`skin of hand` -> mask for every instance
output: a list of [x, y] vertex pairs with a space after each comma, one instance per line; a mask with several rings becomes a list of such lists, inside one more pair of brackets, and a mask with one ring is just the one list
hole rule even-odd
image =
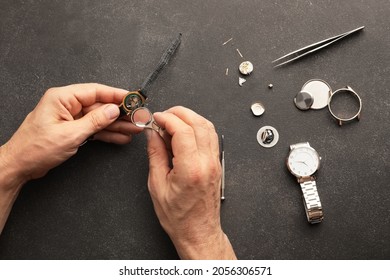
[[154, 130], [145, 130], [148, 142], [149, 170], [148, 186], [157, 216], [162, 226], [170, 237], [181, 259], [237, 259], [228, 238], [221, 228], [220, 211], [221, 166], [219, 156], [218, 136], [212, 123], [189, 109], [182, 107], [174, 107], [162, 113], [155, 113], [154, 118], [161, 128], [166, 130], [171, 136], [171, 150], [167, 149], [164, 141]]
[[7, 143], [0, 147], [0, 234], [14, 202], [23, 184], [30, 180], [44, 176], [49, 170], [57, 166], [75, 154], [82, 143], [94, 134], [94, 139], [119, 144], [124, 144], [130, 142], [133, 134], [143, 131], [125, 119], [117, 119], [119, 115], [119, 110], [118, 106], [128, 91], [99, 84], [78, 84], [49, 89], [43, 96], [35, 108], [25, 119], [19, 128]]

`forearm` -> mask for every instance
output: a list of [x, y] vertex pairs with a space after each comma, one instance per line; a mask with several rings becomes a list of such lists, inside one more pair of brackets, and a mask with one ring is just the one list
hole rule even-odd
[[20, 174], [18, 169], [16, 165], [15, 166], [15, 161], [7, 150], [7, 144], [0, 147], [0, 235], [1, 233], [14, 203], [23, 185], [27, 181]]

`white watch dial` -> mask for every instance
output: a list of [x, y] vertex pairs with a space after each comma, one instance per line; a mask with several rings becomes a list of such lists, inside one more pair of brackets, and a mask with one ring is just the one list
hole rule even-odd
[[319, 167], [320, 159], [318, 154], [313, 148], [309, 147], [299, 147], [292, 150], [289, 155], [287, 162], [288, 167], [291, 173], [298, 177], [305, 177], [310, 176], [316, 172]]

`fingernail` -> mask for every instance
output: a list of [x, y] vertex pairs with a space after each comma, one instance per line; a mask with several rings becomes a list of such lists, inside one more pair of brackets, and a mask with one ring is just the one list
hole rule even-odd
[[109, 105], [107, 105], [104, 109], [104, 111], [106, 115], [109, 119], [116, 119], [119, 115], [119, 110], [118, 106], [111, 104]]
[[154, 118], [159, 120], [168, 113], [165, 111], [163, 112], [155, 112], [153, 115]]

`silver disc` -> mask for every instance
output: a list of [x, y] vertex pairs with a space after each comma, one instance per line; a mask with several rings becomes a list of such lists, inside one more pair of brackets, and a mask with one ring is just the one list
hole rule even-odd
[[325, 108], [328, 104], [329, 97], [331, 96], [332, 92], [331, 88], [330, 87], [325, 81], [317, 79], [312, 79], [305, 83], [301, 90], [302, 92], [306, 92], [311, 94], [314, 100], [311, 109], [321, 109]]
[[302, 91], [298, 93], [294, 99], [294, 103], [297, 108], [301, 110], [306, 110], [310, 109], [314, 101], [313, 97], [310, 93]]

